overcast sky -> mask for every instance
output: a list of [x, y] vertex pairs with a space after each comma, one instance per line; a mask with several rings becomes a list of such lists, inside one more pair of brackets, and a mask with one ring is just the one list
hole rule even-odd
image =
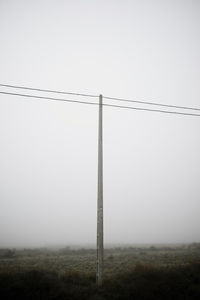
[[[42, 88], [117, 97], [185, 106], [200, 107], [200, 1], [196, 0], [28, 0], [0, 0], [0, 83], [21, 85]], [[96, 238], [98, 106], [24, 98], [0, 94], [0, 247], [11, 246], [43, 246], [51, 244], [96, 244]], [[200, 242], [200, 117], [182, 116], [104, 107], [104, 221], [105, 243], [143, 243]], [[97, 102], [97, 99], [68, 96], [62, 98]], [[16, 90], [0, 87], [0, 91], [16, 92]], [[32, 91], [31, 94], [44, 95]], [[108, 100], [103, 100], [107, 103], [115, 103]]]

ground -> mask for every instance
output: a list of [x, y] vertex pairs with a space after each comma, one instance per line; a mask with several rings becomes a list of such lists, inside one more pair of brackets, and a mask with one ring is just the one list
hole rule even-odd
[[0, 249], [0, 295], [1, 299], [92, 299], [170, 299], [200, 299], [200, 244], [191, 244], [189, 245], [141, 246], [118, 247], [105, 249], [104, 270], [104, 281], [102, 286], [97, 287], [95, 274], [96, 268], [96, 249], [66, 247], [61, 249]]

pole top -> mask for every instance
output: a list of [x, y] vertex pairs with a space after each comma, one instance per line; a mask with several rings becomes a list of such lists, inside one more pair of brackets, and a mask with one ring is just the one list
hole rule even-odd
[[100, 93], [99, 98], [100, 103], [102, 103], [103, 97], [102, 93], [101, 95]]

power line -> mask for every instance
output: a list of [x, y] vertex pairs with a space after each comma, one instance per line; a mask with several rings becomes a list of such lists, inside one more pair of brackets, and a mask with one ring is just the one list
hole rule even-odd
[[[0, 90], [0, 94], [10, 95], [17, 96], [32, 98], [41, 99], [47, 100], [56, 101], [68, 102], [85, 104], [90, 105], [95, 105], [99, 106], [99, 104], [97, 103], [75, 100], [58, 98], [50, 97], [40, 96], [25, 94], [14, 93], [6, 92], [1, 92]], [[144, 111], [153, 112], [163, 113], [172, 114], [182, 115], [189, 116], [196, 116], [200, 117], [200, 114], [186, 113], [179, 112], [173, 111], [158, 110], [152, 109], [135, 107], [123, 106], [108, 104], [104, 103], [103, 106], [109, 107], [113, 107], [123, 109], [128, 109]]]
[[[167, 104], [153, 102], [137, 100], [129, 99], [119, 98], [104, 96], [104, 99], [108, 99], [109, 100], [127, 102], [132, 103], [136, 103], [140, 104], [157, 106], [173, 108], [188, 110], [200, 111], [200, 108], [192, 107], [182, 106]], [[76, 93], [63, 91], [44, 89], [36, 88], [24, 86], [12, 85], [4, 84], [0, 83], [0, 86], [5, 87], [13, 88], [18, 89], [22, 89], [34, 91], [43, 92], [55, 93], [59, 94], [70, 95], [80, 96], [97, 98], [100, 96], [96, 95], [86, 94], [80, 93]]]
[[133, 107], [123, 106], [117, 105], [107, 104], [103, 104], [103, 106], [115, 107], [119, 108], [130, 109], [143, 111], [156, 112], [162, 113], [173, 114], [181, 115], [194, 116], [199, 116], [200, 118], [200, 114], [189, 113], [185, 113], [173, 111], [158, 110], [145, 108]]
[[45, 92], [61, 94], [74, 95], [78, 96], [91, 97], [96, 98], [100, 97], [98, 95], [94, 95], [88, 94], [77, 93], [62, 91], [55, 90], [43, 89], [30, 87], [22, 86], [11, 85], [5, 84], [1, 84], [0, 82], [0, 86], [5, 87], [13, 88], [17, 89], [21, 89], [34, 91]]
[[33, 95], [17, 93], [5, 92], [1, 92], [0, 90], [0, 94], [4, 94], [9, 95], [25, 97], [32, 98], [48, 100], [55, 101], [69, 102], [76, 103], [86, 104], [99, 105], [98, 103], [88, 102], [77, 100], [66, 99], [50, 97], [42, 96]]
[[132, 103], [136, 103], [150, 105], [166, 107], [181, 109], [191, 110], [200, 111], [200, 108], [191, 107], [181, 106], [166, 104], [151, 102], [144, 101], [134, 100], [119, 98], [110, 97], [104, 96], [104, 99], [107, 99], [117, 101], [127, 102]]

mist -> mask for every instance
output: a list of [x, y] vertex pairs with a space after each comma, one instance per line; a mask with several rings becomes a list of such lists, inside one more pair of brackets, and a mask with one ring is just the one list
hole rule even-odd
[[[200, 107], [200, 59], [200, 5], [198, 0], [171, 0], [99, 1], [81, 0], [69, 1], [21, 0], [17, 1], [0, 0], [1, 63], [0, 83], [74, 92], [162, 103], [181, 106]], [[56, 245], [96, 245], [98, 140], [98, 106], [26, 98], [0, 94], [0, 247], [26, 247]], [[185, 243], [200, 242], [200, 200], [200, 157], [200, 118], [196, 117], [162, 113], [103, 107], [104, 236], [105, 244], [170, 243]], [[90, 98], [70, 95], [62, 98], [89, 101]], [[103, 99], [104, 103], [117, 104], [113, 100]], [[12, 91], [5, 87], [0, 87], [0, 91]], [[134, 107], [146, 107], [145, 105], [133, 104]], [[36, 91], [35, 95], [44, 95]], [[92, 101], [98, 103], [98, 98]]]

